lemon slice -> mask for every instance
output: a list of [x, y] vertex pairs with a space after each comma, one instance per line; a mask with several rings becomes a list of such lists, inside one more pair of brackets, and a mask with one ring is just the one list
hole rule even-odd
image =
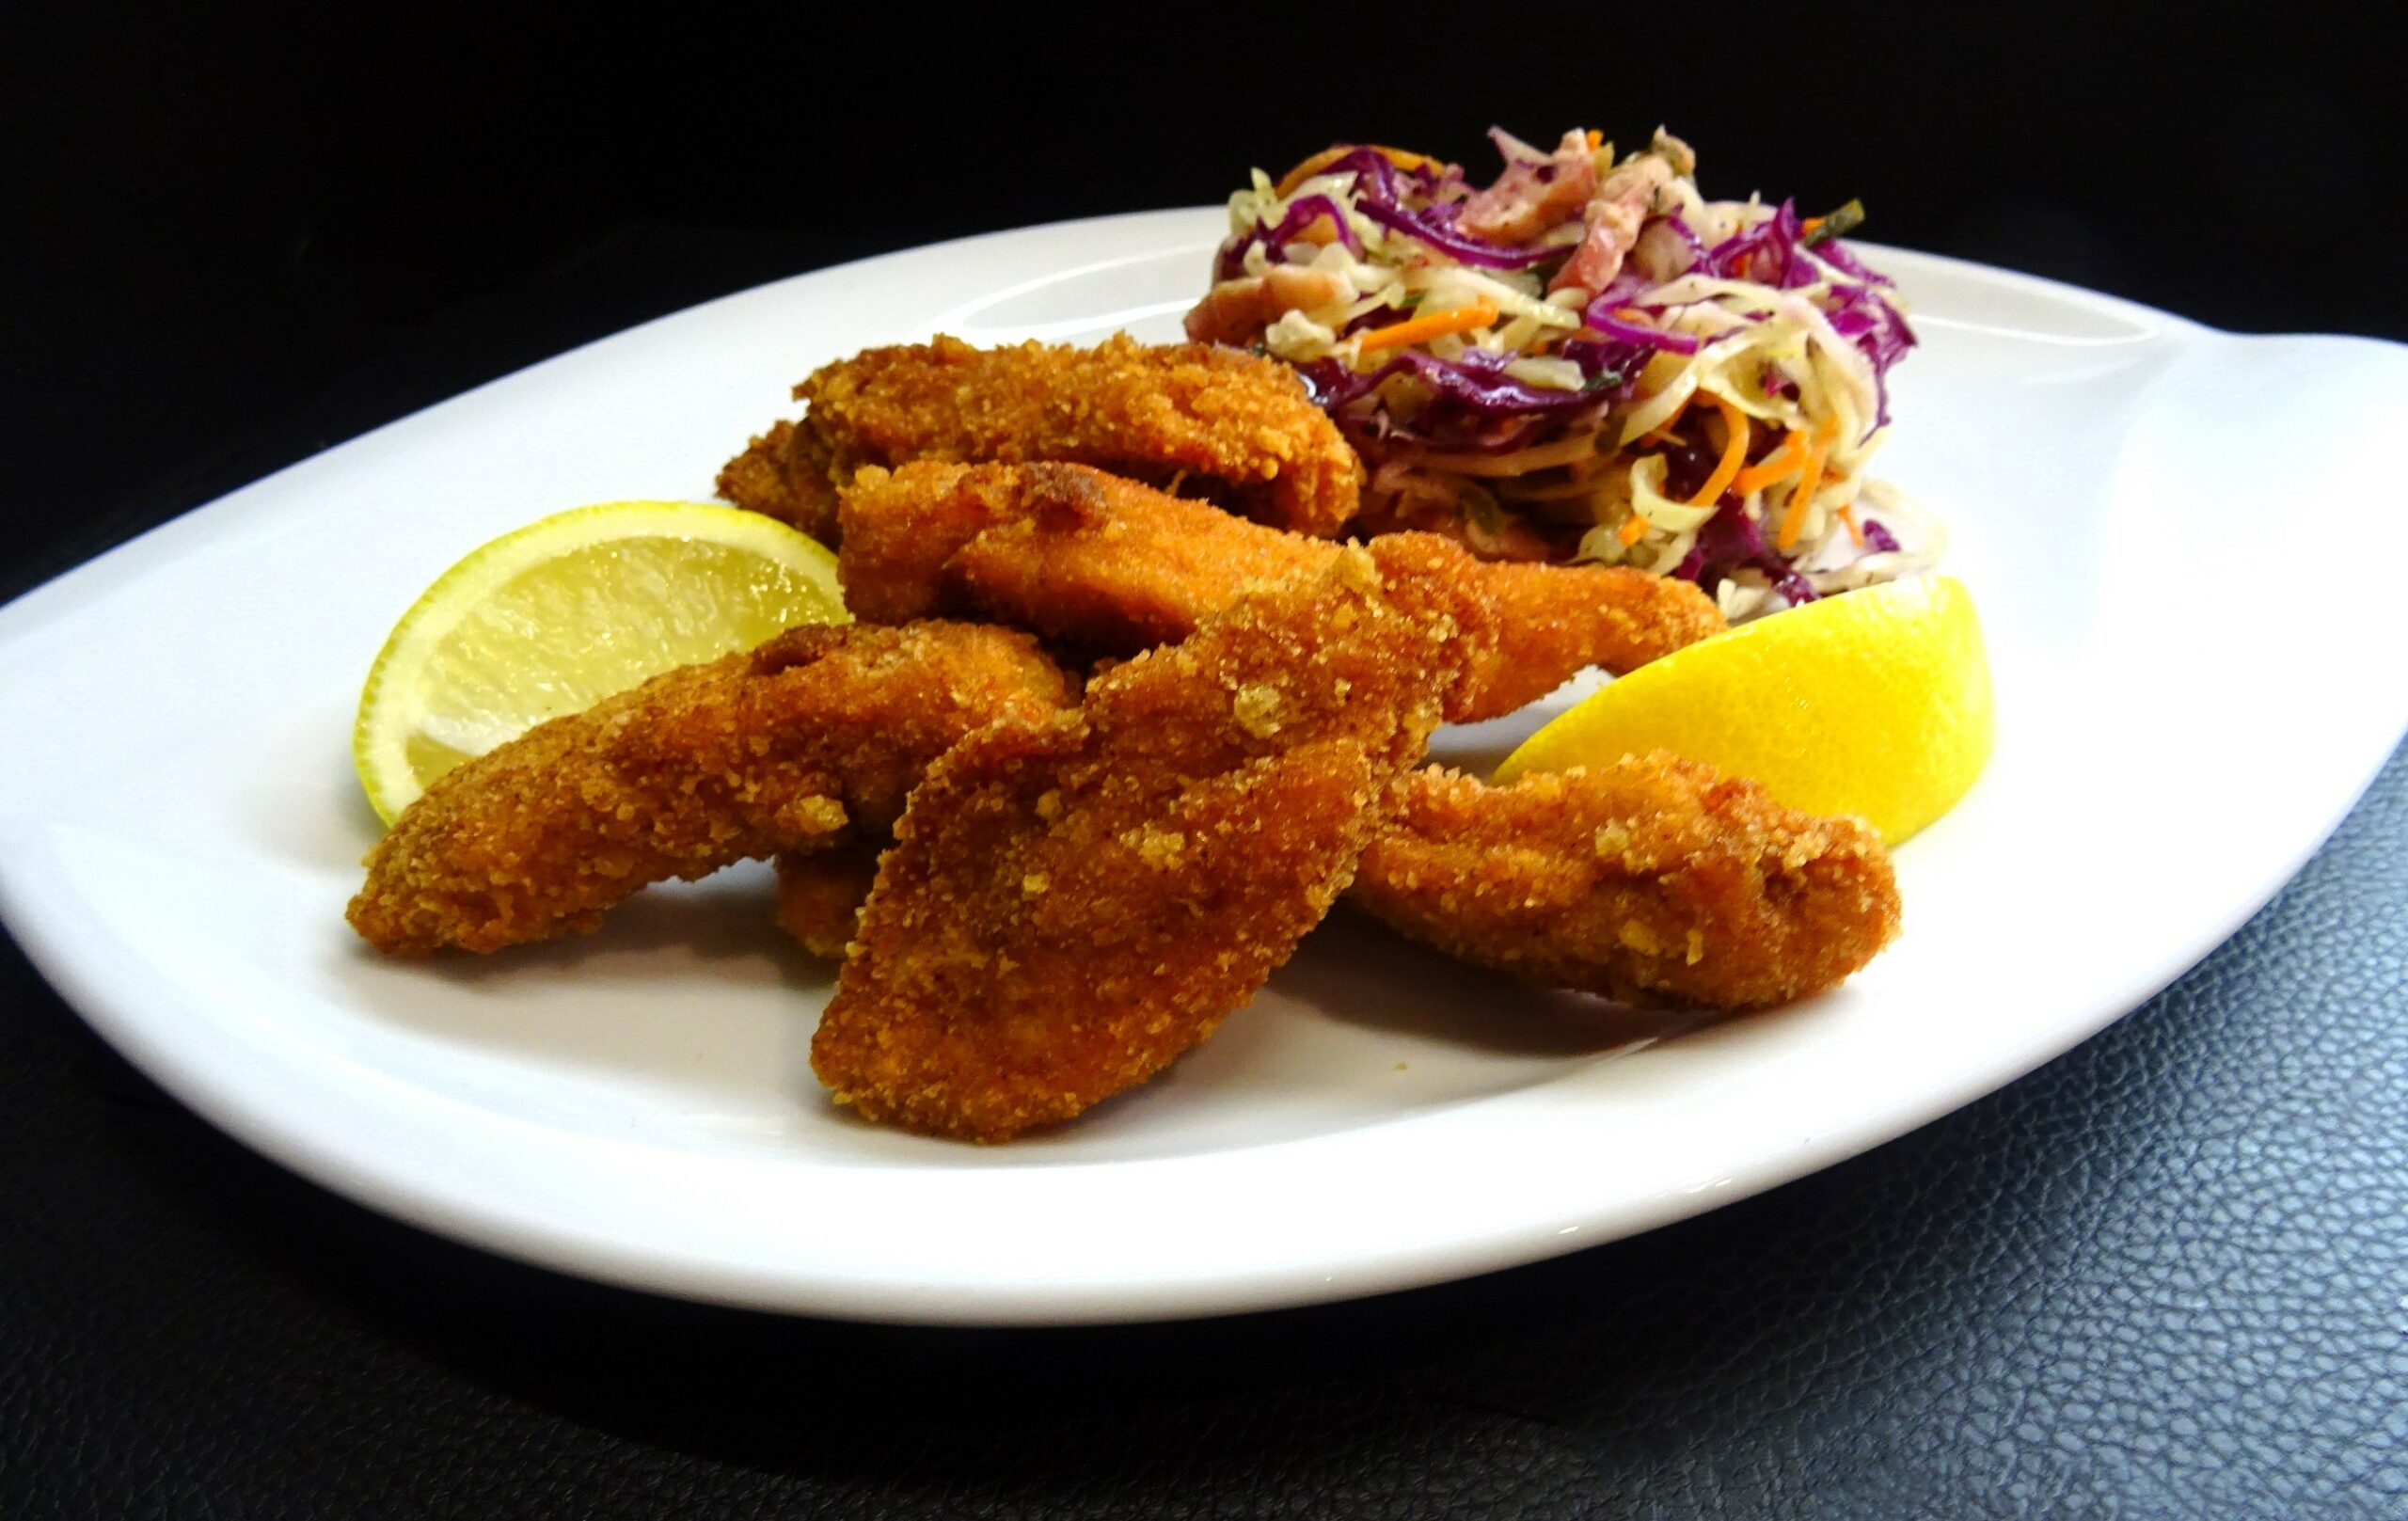
[[575, 509], [545, 518], [477, 548], [436, 579], [399, 621], [371, 668], [352, 736], [355, 762], [371, 803], [388, 824], [437, 776], [554, 717], [572, 713], [670, 669], [751, 647], [792, 624], [847, 622], [833, 555], [816, 541], [775, 520], [730, 507], [689, 502], [628, 501]]
[[1501, 783], [1526, 771], [1609, 765], [1625, 755], [1660, 748], [1763, 784], [1782, 803], [1810, 813], [1860, 815], [1894, 846], [1949, 811], [1973, 784], [1991, 754], [1994, 726], [1990, 673], [1979, 624], [1968, 591], [1953, 578], [1918, 578], [1859, 590], [1803, 605], [1713, 637], [1623, 676], [1546, 725], [1507, 758], [1497, 774]]

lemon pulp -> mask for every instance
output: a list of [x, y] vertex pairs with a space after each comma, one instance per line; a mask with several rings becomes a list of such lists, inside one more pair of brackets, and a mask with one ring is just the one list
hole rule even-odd
[[370, 671], [354, 728], [354, 759], [371, 803], [388, 823], [439, 775], [554, 717], [572, 713], [668, 670], [751, 647], [792, 624], [846, 620], [833, 555], [808, 536], [765, 516], [708, 503], [637, 501], [577, 509], [539, 520], [474, 550], [435, 581], [396, 625]]

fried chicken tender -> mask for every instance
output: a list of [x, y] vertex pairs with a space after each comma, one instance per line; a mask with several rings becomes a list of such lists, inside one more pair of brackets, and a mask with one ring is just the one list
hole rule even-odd
[[1393, 784], [1421, 754], [1447, 694], [1490, 650], [1494, 611], [1462, 570], [1465, 552], [1447, 541], [1411, 534], [1339, 554], [1330, 565], [1236, 597], [1182, 643], [1149, 652], [1092, 680], [1080, 707], [1043, 723], [990, 725], [943, 755], [911, 799], [812, 1046], [814, 1069], [838, 1100], [871, 1118], [990, 1143], [1067, 1118], [1149, 1076], [1209, 1035], [1284, 961], [1345, 886]]
[[883, 622], [949, 613], [992, 615], [1088, 652], [1123, 656], [1182, 639], [1249, 583], [1328, 566], [1339, 552], [1335, 544], [1274, 530], [1091, 467], [1055, 463], [968, 466], [920, 462], [893, 471], [864, 469], [842, 495], [839, 575], [856, 617]]
[[[840, 575], [855, 615], [879, 622], [944, 613], [995, 618], [1091, 652], [1120, 656], [1181, 638], [1251, 582], [1329, 563], [1340, 552], [1335, 545], [1264, 527], [1087, 467], [1056, 464], [978, 466], [921, 463], [890, 471], [863, 470], [842, 496]], [[1497, 654], [1446, 715], [1457, 722], [1501, 716], [1539, 699], [1591, 664], [1620, 674], [1725, 626], [1712, 601], [1694, 586], [1629, 568], [1482, 562], [1465, 557], [1461, 575], [1500, 604]]]
[[1860, 969], [1896, 934], [1901, 906], [1889, 858], [1873, 829], [1855, 818], [1809, 816], [1778, 804], [1759, 786], [1659, 752], [1599, 769], [1528, 774], [1501, 787], [1445, 768], [1417, 772], [1399, 786], [1386, 825], [1367, 849], [1348, 899], [1399, 931], [1458, 959], [1544, 986], [1580, 990], [1621, 1000], [1738, 1009], [1781, 1004], [1830, 988]]
[[1500, 605], [1500, 657], [1485, 673], [1471, 709], [1453, 717], [1458, 722], [1505, 716], [1551, 693], [1568, 678], [1592, 665], [1620, 675], [1728, 627], [1712, 599], [1694, 584], [1624, 566], [1481, 561], [1481, 586]]
[[1363, 474], [1359, 459], [1291, 369], [1275, 361], [1205, 342], [1149, 347], [1118, 334], [1092, 349], [1028, 343], [987, 351], [945, 336], [925, 344], [873, 349], [817, 370], [794, 390], [809, 410], [799, 423], [779, 422], [722, 469], [719, 494], [740, 506], [784, 520], [832, 545], [839, 531], [836, 493], [865, 467], [893, 467], [911, 461], [1074, 461], [1164, 484], [1182, 476], [1220, 482], [1239, 508], [1279, 527], [1316, 536], [1333, 535], [1354, 515]]
[[[1538, 985], [1586, 991], [1628, 1002], [1735, 1010], [1783, 1003], [1822, 991], [1857, 972], [1894, 936], [1900, 905], [1888, 856], [1875, 834], [1853, 819], [1814, 817], [1780, 807], [1754, 786], [1657, 753], [1602, 770], [1528, 775], [1510, 787], [1489, 786], [1447, 768], [1409, 772], [1391, 798], [1390, 814], [1366, 850], [1347, 899], [1403, 933], [1457, 958]], [[840, 958], [875, 872], [873, 866], [848, 871], [833, 853], [780, 857], [780, 923], [816, 956]]]
[[382, 951], [485, 950], [596, 927], [604, 910], [655, 880], [698, 878], [741, 859], [838, 844], [851, 828], [888, 829], [929, 764], [966, 734], [1000, 718], [1039, 719], [1076, 700], [1074, 684], [1024, 635], [987, 626], [927, 624], [792, 628], [753, 650], [669, 673], [578, 714], [551, 721], [437, 779], [366, 857], [367, 883], [348, 907], [349, 921]]
[[879, 859], [892, 841], [882, 836], [856, 837], [823, 850], [781, 852], [775, 862], [778, 892], [775, 923], [812, 955], [824, 959], [842, 960], [857, 928], [860, 912], [874, 885]]

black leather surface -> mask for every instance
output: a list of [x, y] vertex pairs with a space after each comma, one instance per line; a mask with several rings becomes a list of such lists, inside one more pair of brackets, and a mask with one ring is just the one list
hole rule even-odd
[[[336, 1199], [223, 1139], [128, 1069], [0, 943], [0, 1517], [2408, 1517], [2408, 757], [2395, 755], [2365, 802], [2276, 901], [2160, 999], [2005, 1090], [1854, 1162], [1661, 1232], [1481, 1280], [1341, 1306], [1198, 1324], [1053, 1332], [897, 1330], [754, 1317], [597, 1288], [446, 1244]], [[546, 113], [598, 97], [584, 77], [552, 84], [521, 120], [507, 90], [575, 32], [510, 52], [470, 88], [424, 89], [440, 45], [378, 71], [369, 51], [293, 26], [74, 25], [78, 8], [28, 6], [0, 18], [9, 137], [39, 227], [8, 240], [10, 379], [10, 486], [0, 596], [289, 461], [517, 365], [721, 291], [929, 234], [1217, 194], [1215, 154], [1163, 179], [1193, 123], [1064, 77], [1057, 91], [929, 88], [885, 115], [806, 108], [839, 71], [809, 45], [720, 47], [685, 94], [623, 92], [557, 132]], [[1917, 70], [1979, 56], [1961, 103], [1932, 96], [1831, 147], [1833, 201], [1875, 175], [1884, 235], [2101, 283], [2225, 323], [2408, 332], [2382, 233], [2387, 119], [2353, 103], [2392, 87], [2383, 52], [2345, 26], [2315, 67], [2246, 48], [2255, 134], [2198, 137], [2197, 69], [2128, 66], [2168, 40], [2133, 23], [2101, 40], [2069, 22], [2004, 55], [1849, 23], [1807, 29], [1723, 100], [1618, 102], [1616, 120], [1656, 118], [1795, 173], [1795, 103], [1816, 69]], [[983, 150], [1043, 140], [1048, 172], [942, 207], [807, 195], [765, 163], [871, 120], [916, 152], [1017, 108]], [[1354, 105], [1263, 73], [1212, 130], [1309, 146]], [[1598, 87], [1594, 55], [1575, 52], [1513, 84], [1553, 92], [1509, 119], [1539, 132]], [[1362, 130], [1406, 139], [1506, 97], [1469, 88], [1415, 107], [1363, 102]], [[2305, 230], [2226, 215], [2221, 188], [2279, 182], [2324, 205]], [[740, 113], [697, 158], [626, 159], [648, 133], [704, 119], [704, 99]], [[2358, 254], [2302, 277], [2279, 256], [2346, 223]], [[352, 98], [459, 125], [468, 135], [358, 125]], [[2060, 54], [2073, 84], [2027, 118], [2028, 70]], [[1132, 124], [1136, 151], [1095, 151], [1092, 112]], [[1402, 33], [1395, 60], [1356, 73], [1395, 78], [1429, 40]], [[1228, 82], [1208, 55], [1188, 87]]]

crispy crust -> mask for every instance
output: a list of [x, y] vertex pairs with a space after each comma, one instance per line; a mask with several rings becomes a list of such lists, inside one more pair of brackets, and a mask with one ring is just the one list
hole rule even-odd
[[874, 884], [879, 859], [890, 842], [881, 837], [857, 837], [822, 850], [781, 852], [775, 862], [778, 886], [776, 923], [815, 957], [841, 961], [856, 931], [861, 910]]
[[837, 498], [825, 445], [819, 434], [781, 420], [765, 434], [752, 439], [746, 451], [729, 461], [717, 477], [716, 491], [721, 498], [742, 507], [786, 522], [826, 544], [835, 542]]
[[[1180, 639], [1253, 582], [1332, 562], [1337, 546], [1238, 519], [1206, 503], [1174, 497], [1085, 467], [914, 464], [891, 472], [865, 470], [842, 496], [840, 573], [856, 615], [874, 620], [947, 614], [993, 617], [1094, 654], [1123, 655]], [[1697, 587], [1629, 568], [1508, 563], [1465, 559], [1458, 574], [1500, 605], [1497, 655], [1459, 695], [1448, 719], [1463, 722], [1501, 716], [1537, 700], [1591, 664], [1620, 674], [1723, 628], [1723, 619]]]
[[[1449, 770], [1412, 771], [1398, 785], [1387, 817], [1366, 850], [1347, 899], [1405, 934], [1458, 958], [1539, 985], [1584, 990], [1629, 1002], [1739, 1010], [1821, 992], [1860, 969], [1895, 934], [1900, 904], [1886, 852], [1856, 820], [1806, 816], [1770, 803], [1752, 784], [1721, 781], [1705, 768], [1656, 753], [1601, 771], [1527, 776], [1512, 787], [1491, 787]], [[818, 856], [781, 857], [781, 923], [791, 893], [825, 923], [850, 924], [871, 884], [866, 874], [840, 883]], [[800, 924], [787, 924], [817, 955], [841, 955], [843, 941], [825, 950]]]
[[654, 880], [698, 878], [740, 859], [834, 844], [855, 824], [880, 831], [901, 814], [908, 792], [937, 756], [970, 731], [1000, 719], [1038, 720], [1075, 698], [1072, 685], [1026, 636], [985, 626], [923, 624], [793, 628], [755, 650], [669, 673], [583, 712], [550, 721], [436, 780], [368, 855], [366, 883], [349, 906], [349, 921], [382, 951], [488, 950], [597, 927], [604, 910]]
[[938, 614], [995, 616], [1088, 652], [1124, 657], [1181, 639], [1248, 583], [1326, 566], [1339, 552], [1335, 545], [1247, 523], [1206, 503], [1173, 497], [1089, 467], [1056, 464], [964, 466], [919, 462], [892, 471], [865, 469], [842, 495], [840, 576], [856, 616], [880, 622]]
[[1394, 928], [1459, 959], [1532, 982], [1642, 1003], [1673, 1003], [1735, 1009], [1781, 1004], [1836, 986], [1895, 937], [1901, 906], [1889, 858], [1874, 831], [1858, 819], [1809, 816], [1775, 803], [1760, 786], [1657, 752], [1600, 769], [1529, 774], [1501, 788], [1447, 769], [1416, 773], [1400, 786], [1388, 826], [1367, 850], [1350, 899]]
[[1082, 706], [1040, 727], [992, 726], [946, 753], [911, 800], [814, 1042], [813, 1067], [838, 1099], [871, 1118], [951, 1136], [992, 1142], [1067, 1118], [1150, 1075], [1206, 1037], [1287, 958], [1347, 883], [1390, 786], [1420, 754], [1446, 692], [1491, 638], [1492, 612], [1455, 572], [1463, 550], [1415, 535], [1344, 554], [1333, 564], [1238, 599], [1181, 644], [1148, 653], [1095, 679]]
[[1219, 483], [1239, 507], [1271, 524], [1316, 536], [1333, 535], [1355, 514], [1362, 479], [1360, 460], [1287, 366], [1212, 344], [1145, 345], [1117, 334], [1093, 349], [1029, 343], [986, 351], [944, 336], [929, 343], [874, 349], [819, 369], [795, 389], [808, 408], [800, 423], [773, 426], [721, 472], [718, 489], [729, 501], [785, 520], [831, 543], [836, 531], [833, 492], [867, 467], [891, 467], [915, 460], [1085, 463], [1158, 483], [1197, 477]]

